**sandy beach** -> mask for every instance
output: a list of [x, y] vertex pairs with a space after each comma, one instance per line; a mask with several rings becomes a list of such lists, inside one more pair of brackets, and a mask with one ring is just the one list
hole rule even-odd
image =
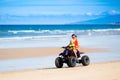
[[0, 73], [0, 80], [42, 80], [40, 79], [45, 80], [49, 80], [47, 79], [52, 80], [120, 80], [120, 61], [113, 61], [111, 62], [106, 62], [102, 63], [92, 64], [86, 67], [80, 66], [79, 66], [72, 68], [63, 68], [59, 69], [55, 68], [43, 69], [29, 70], [16, 72], [12, 72]]
[[[97, 37], [96, 39], [96, 37], [88, 39], [86, 39], [91, 41], [87, 42], [89, 41], [84, 42], [82, 41], [86, 41], [84, 39], [79, 41], [84, 44], [86, 43], [87, 45], [83, 47], [81, 47], [81, 52], [85, 52], [90, 58], [91, 59], [91, 63], [90, 65], [85, 67], [81, 65], [77, 65], [76, 67], [70, 68], [69, 68], [64, 65], [64, 67], [60, 69], [56, 68], [54, 62], [55, 59], [59, 53], [63, 51], [63, 49], [59, 47], [36, 47], [38, 46], [31, 48], [32, 47], [23, 48], [25, 47], [15, 48], [1, 48], [0, 51], [0, 80], [49, 80], [47, 79], [52, 80], [120, 80], [120, 64], [119, 45], [119, 39], [115, 39], [119, 37], [117, 36], [111, 36], [107, 37]], [[37, 44], [39, 43], [35, 41], [34, 40], [34, 45], [35, 43]], [[27, 45], [25, 42], [21, 43]], [[29, 44], [33, 42], [28, 42]], [[109, 39], [109, 43], [108, 41]]]
[[[65, 80], [120, 80], [120, 62], [119, 60], [117, 61], [104, 62], [98, 63], [93, 63], [88, 66], [85, 67], [81, 65], [77, 65], [76, 67], [72, 68], [65, 67], [60, 69], [53, 67], [41, 69], [37, 68], [38, 69], [23, 70], [19, 71], [5, 72], [1, 72], [0, 75], [0, 80], [42, 80], [57, 80], [61, 79]], [[63, 50], [63, 49], [55, 47], [51, 48], [24, 48], [4, 49], [0, 49], [0, 59], [2, 60], [13, 59], [26, 58], [30, 57], [47, 56], [54, 55]], [[97, 52], [99, 55], [99, 52], [104, 52], [108, 50], [97, 48], [99, 49], [91, 48], [81, 48], [81, 51], [89, 53]]]

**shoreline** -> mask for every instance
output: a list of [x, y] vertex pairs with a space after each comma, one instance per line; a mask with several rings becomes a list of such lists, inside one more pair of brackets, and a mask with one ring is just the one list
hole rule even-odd
[[[55, 55], [59, 55], [59, 53], [60, 53], [65, 49], [63, 49], [59, 47], [43, 47], [39, 48], [12, 48], [4, 49], [0, 49], [0, 60], [12, 59], [25, 58], [37, 57], [48, 56]], [[101, 52], [105, 52], [109, 50], [102, 48], [81, 48], [81, 50], [80, 48], [81, 52], [89, 53], [98, 52], [96, 53]]]

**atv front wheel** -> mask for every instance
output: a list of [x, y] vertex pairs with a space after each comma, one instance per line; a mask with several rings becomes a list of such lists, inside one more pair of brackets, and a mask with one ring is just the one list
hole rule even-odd
[[57, 68], [62, 68], [63, 66], [62, 58], [61, 57], [57, 57], [55, 60], [55, 64]]

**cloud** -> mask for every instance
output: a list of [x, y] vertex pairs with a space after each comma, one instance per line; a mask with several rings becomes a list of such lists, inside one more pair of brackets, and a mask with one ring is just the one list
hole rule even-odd
[[120, 11], [112, 10], [108, 12], [109, 14], [113, 15], [120, 14]]
[[120, 11], [116, 10], [108, 10], [110, 11], [106, 11], [99, 13], [99, 15], [104, 16], [115, 15], [119, 15], [120, 13]]
[[87, 12], [81, 15], [90, 16], [105, 16], [112, 15], [116, 15], [120, 14], [120, 11], [116, 10], [108, 10], [110, 11], [98, 12], [99, 13], [91, 12]]
[[95, 14], [91, 12], [86, 12], [88, 13], [84, 13], [88, 16], [92, 16], [95, 15]]

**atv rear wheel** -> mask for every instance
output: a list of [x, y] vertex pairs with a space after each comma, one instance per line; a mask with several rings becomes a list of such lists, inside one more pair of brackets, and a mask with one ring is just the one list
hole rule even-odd
[[61, 57], [57, 57], [55, 60], [55, 64], [57, 68], [62, 68], [63, 66], [62, 58]]
[[68, 59], [67, 63], [68, 67], [75, 67], [76, 65], [76, 58], [73, 56], [72, 56], [69, 58]]
[[90, 64], [90, 60], [88, 56], [86, 55], [84, 56], [82, 56], [81, 61], [83, 66], [88, 66]]

